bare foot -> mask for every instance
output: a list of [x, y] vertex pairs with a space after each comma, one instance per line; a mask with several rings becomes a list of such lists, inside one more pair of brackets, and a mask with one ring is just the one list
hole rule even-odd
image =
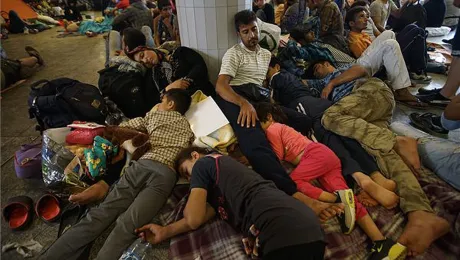
[[292, 196], [302, 202], [312, 209], [319, 218], [323, 222], [335, 216], [344, 212], [344, 205], [341, 203], [327, 203], [316, 200], [309, 197], [299, 192], [297, 192]]
[[366, 207], [374, 207], [378, 205], [379, 205], [378, 201], [377, 201], [370, 196], [366, 191], [362, 190], [361, 190], [359, 194], [356, 196], [359, 202]]
[[399, 202], [399, 197], [394, 192], [390, 191], [379, 185], [371, 179], [369, 178], [370, 179], [361, 181], [361, 188], [366, 192], [381, 205], [388, 209], [391, 209], [397, 206]]
[[418, 174], [420, 170], [421, 166], [421, 164], [417, 148], [417, 140], [413, 138], [409, 137], [401, 136], [397, 136], [396, 139], [396, 143], [394, 147], [395, 150], [411, 170], [416, 174]]
[[423, 211], [415, 211], [408, 214], [408, 222], [405, 228], [403, 233], [399, 239], [398, 242], [407, 247], [409, 252], [409, 256], [416, 256], [423, 253], [433, 242], [439, 238], [444, 235], [449, 231], [450, 227], [449, 223], [444, 219], [435, 215], [435, 214]]
[[69, 199], [70, 202], [75, 203], [82, 205], [83, 205], [99, 201], [103, 199], [108, 192], [109, 188], [108, 184], [103, 181], [96, 182], [98, 183], [92, 185], [88, 188], [82, 192], [70, 196]]
[[388, 179], [379, 172], [373, 172], [375, 173], [371, 173], [370, 178], [379, 185], [390, 191], [394, 192], [396, 189], [396, 182], [390, 179]]

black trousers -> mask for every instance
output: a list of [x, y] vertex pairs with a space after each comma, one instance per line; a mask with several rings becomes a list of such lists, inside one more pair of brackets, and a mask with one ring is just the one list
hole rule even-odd
[[[257, 122], [255, 127], [241, 127], [237, 122], [238, 116], [240, 112], [240, 107], [232, 103], [226, 101], [219, 96], [216, 97], [216, 102], [223, 112], [229, 121], [233, 129], [238, 140], [241, 151], [247, 158], [254, 170], [264, 178], [268, 180], [272, 180], [279, 189], [290, 195], [291, 195], [297, 192], [297, 188], [295, 183], [291, 179], [281, 164], [271, 147], [259, 122]], [[299, 121], [299, 126], [303, 123]]]
[[262, 257], [263, 260], [323, 260], [324, 258], [326, 243], [321, 241], [317, 241], [311, 243], [296, 245], [283, 248], [273, 251]]
[[337, 135], [325, 129], [321, 123], [321, 118], [325, 110], [333, 104], [331, 101], [326, 100], [309, 96], [305, 96], [294, 101], [289, 104], [289, 108], [294, 109], [308, 116], [308, 120], [312, 120], [314, 133], [315, 136], [319, 142], [329, 147], [340, 159], [342, 166], [342, 174], [350, 181], [351, 174], [358, 172], [362, 172], [368, 175], [373, 172], [378, 171], [379, 169], [373, 157], [368, 154], [356, 140]]

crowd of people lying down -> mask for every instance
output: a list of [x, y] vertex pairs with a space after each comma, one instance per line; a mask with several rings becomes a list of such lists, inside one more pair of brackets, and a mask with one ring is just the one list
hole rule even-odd
[[[333, 30], [343, 31], [343, 20], [335, 3], [328, 0], [309, 0], [307, 6], [319, 14], [310, 21], [290, 29], [290, 39], [276, 56], [259, 46], [259, 32], [256, 13], [249, 10], [240, 11], [234, 17], [235, 30], [241, 42], [228, 49], [224, 56], [215, 88], [208, 80], [206, 64], [198, 53], [186, 46], [168, 50], [146, 46], [146, 36], [141, 30], [132, 28], [110, 33], [108, 66], [116, 66], [120, 72], [139, 71], [159, 90], [153, 97], [158, 101], [157, 110], [147, 110], [145, 115], [123, 122], [120, 126], [148, 133], [151, 147], [139, 160], [131, 162], [121, 177], [104, 179], [68, 199], [77, 204], [99, 203], [98, 207], [91, 208], [84, 218], [64, 233], [41, 255], [41, 259], [79, 259], [88, 245], [116, 221], [115, 226], [98, 253], [97, 259], [118, 259], [126, 248], [140, 236], [154, 245], [175, 236], [198, 228], [214, 217], [219, 217], [244, 234], [250, 233], [258, 238], [249, 252], [265, 259], [323, 259], [327, 242], [320, 223], [334, 217], [338, 219], [343, 233], [348, 235], [357, 224], [374, 244], [369, 253], [371, 259], [396, 259], [423, 254], [433, 242], [448, 232], [450, 228], [446, 220], [436, 215], [416, 178], [421, 169], [416, 140], [410, 137], [396, 135], [389, 128], [396, 100], [419, 107], [425, 104], [409, 93], [412, 74], [423, 77], [423, 46], [418, 47], [417, 39], [425, 40], [424, 31], [411, 24], [397, 35], [384, 29], [386, 21], [381, 16], [377, 35], [371, 37], [364, 32], [368, 24], [368, 8], [365, 1], [349, 10], [344, 20], [351, 30], [347, 40]], [[228, 120], [238, 140], [239, 148], [252, 167], [247, 167], [231, 157], [193, 146], [194, 135], [184, 115], [191, 103], [191, 94], [198, 90], [212, 96]], [[457, 31], [452, 53], [455, 57], [445, 87], [434, 94], [451, 100], [439, 120], [441, 128], [452, 129], [460, 127], [459, 100], [455, 95], [459, 85], [459, 76], [452, 73], [459, 65], [459, 35]], [[167, 226], [149, 224], [165, 203], [177, 181], [177, 174], [190, 181], [190, 191], [183, 218]], [[367, 212], [366, 207], [379, 204], [388, 209], [399, 207], [408, 219], [403, 232], [396, 241], [384, 236]], [[349, 186], [350, 180], [362, 188], [361, 194], [355, 196]], [[383, 67], [386, 71], [386, 82], [374, 76]], [[289, 175], [282, 164], [283, 160], [293, 165], [294, 169]], [[30, 49], [34, 62], [40, 62], [39, 55]], [[307, 63], [307, 67], [295, 63], [301, 59]], [[316, 179], [321, 186], [311, 184]], [[408, 44], [406, 37], [414, 40]]]

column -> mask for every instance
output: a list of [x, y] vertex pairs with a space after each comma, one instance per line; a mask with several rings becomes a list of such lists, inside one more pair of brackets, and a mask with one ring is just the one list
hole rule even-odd
[[234, 15], [241, 10], [252, 9], [252, 0], [176, 0], [177, 13], [181, 40], [182, 45], [193, 49], [202, 55], [207, 65], [211, 82], [215, 83], [219, 72], [222, 58], [226, 51], [231, 47], [238, 42], [236, 31], [234, 24]]

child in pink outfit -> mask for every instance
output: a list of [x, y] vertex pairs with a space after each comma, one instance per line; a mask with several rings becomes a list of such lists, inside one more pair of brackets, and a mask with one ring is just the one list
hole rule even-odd
[[[406, 247], [396, 243], [390, 239], [386, 239], [379, 230], [367, 212], [364, 206], [354, 198], [353, 192], [348, 187], [342, 175], [340, 159], [329, 148], [322, 144], [314, 142], [292, 128], [278, 122], [283, 122], [287, 120], [279, 106], [268, 103], [257, 104], [256, 111], [262, 127], [266, 133], [267, 138], [272, 148], [279, 159], [291, 163], [297, 167], [289, 175], [297, 185], [299, 191], [310, 197], [321, 201], [332, 202], [342, 202], [345, 206], [345, 216], [338, 216], [343, 232], [349, 234], [352, 230], [354, 226], [355, 217], [358, 224], [377, 246], [382, 245], [389, 248], [395, 247], [399, 251], [404, 251]], [[324, 190], [315, 186], [309, 182], [317, 178]]]

